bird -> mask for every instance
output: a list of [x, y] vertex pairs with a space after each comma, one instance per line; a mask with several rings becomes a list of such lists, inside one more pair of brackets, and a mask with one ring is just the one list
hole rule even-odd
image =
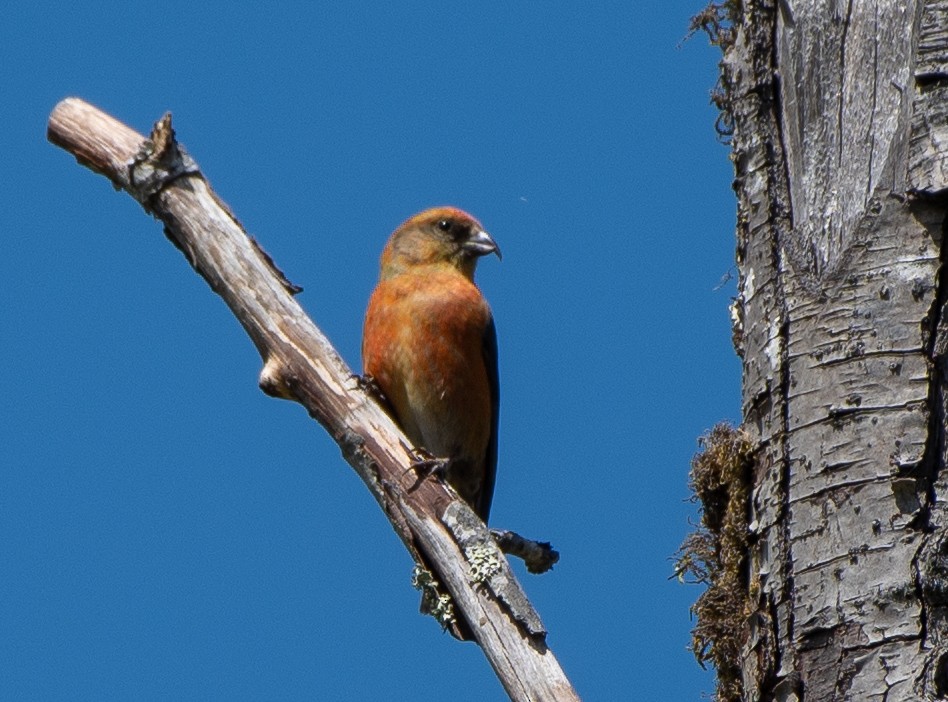
[[473, 216], [455, 207], [434, 207], [410, 217], [392, 233], [381, 255], [379, 281], [369, 300], [364, 323], [362, 350], [364, 376], [379, 390], [388, 409], [419, 455], [434, 457], [448, 482], [486, 524], [490, 512], [496, 474], [499, 386], [496, 331], [491, 308], [473, 280], [478, 259], [491, 253], [502, 259], [498, 245]]

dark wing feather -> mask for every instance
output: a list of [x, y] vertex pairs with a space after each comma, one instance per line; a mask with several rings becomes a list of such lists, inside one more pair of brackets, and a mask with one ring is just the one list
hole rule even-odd
[[476, 511], [484, 522], [488, 521], [494, 489], [496, 473], [497, 459], [499, 409], [499, 381], [497, 339], [494, 321], [492, 315], [484, 332], [483, 345], [483, 357], [490, 387], [492, 416], [490, 437], [485, 456], [484, 465], [484, 473], [480, 492], [477, 500]]

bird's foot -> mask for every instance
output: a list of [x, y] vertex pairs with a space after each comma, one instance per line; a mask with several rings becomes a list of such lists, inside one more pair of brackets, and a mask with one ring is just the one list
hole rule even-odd
[[423, 480], [431, 476], [435, 476], [442, 480], [446, 479], [447, 469], [450, 463], [450, 459], [437, 457], [422, 447], [413, 447], [409, 451], [412, 458], [412, 462], [408, 470], [416, 473], [417, 479], [413, 489], [417, 487]]
[[358, 388], [373, 398], [384, 407], [388, 407], [388, 401], [377, 381], [373, 376], [367, 374], [365, 375], [353, 375], [352, 377], [356, 380], [356, 384]]

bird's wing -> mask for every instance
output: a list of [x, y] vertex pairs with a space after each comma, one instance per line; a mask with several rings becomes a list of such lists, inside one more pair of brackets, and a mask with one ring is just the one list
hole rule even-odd
[[484, 462], [484, 474], [476, 510], [483, 521], [487, 523], [494, 489], [497, 461], [499, 406], [499, 381], [497, 339], [494, 321], [492, 315], [485, 329], [483, 341], [483, 356], [489, 382], [491, 399], [491, 431]]

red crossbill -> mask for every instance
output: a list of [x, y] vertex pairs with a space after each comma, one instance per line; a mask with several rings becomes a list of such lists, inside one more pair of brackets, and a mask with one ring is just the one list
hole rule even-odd
[[362, 349], [364, 373], [373, 379], [384, 396], [395, 419], [413, 445], [444, 461], [446, 480], [486, 523], [493, 494], [497, 456], [498, 386], [496, 335], [490, 307], [472, 280], [478, 257], [501, 252], [492, 238], [471, 215], [452, 207], [431, 208], [405, 221], [391, 236], [381, 256], [380, 280], [369, 301], [365, 322]]

